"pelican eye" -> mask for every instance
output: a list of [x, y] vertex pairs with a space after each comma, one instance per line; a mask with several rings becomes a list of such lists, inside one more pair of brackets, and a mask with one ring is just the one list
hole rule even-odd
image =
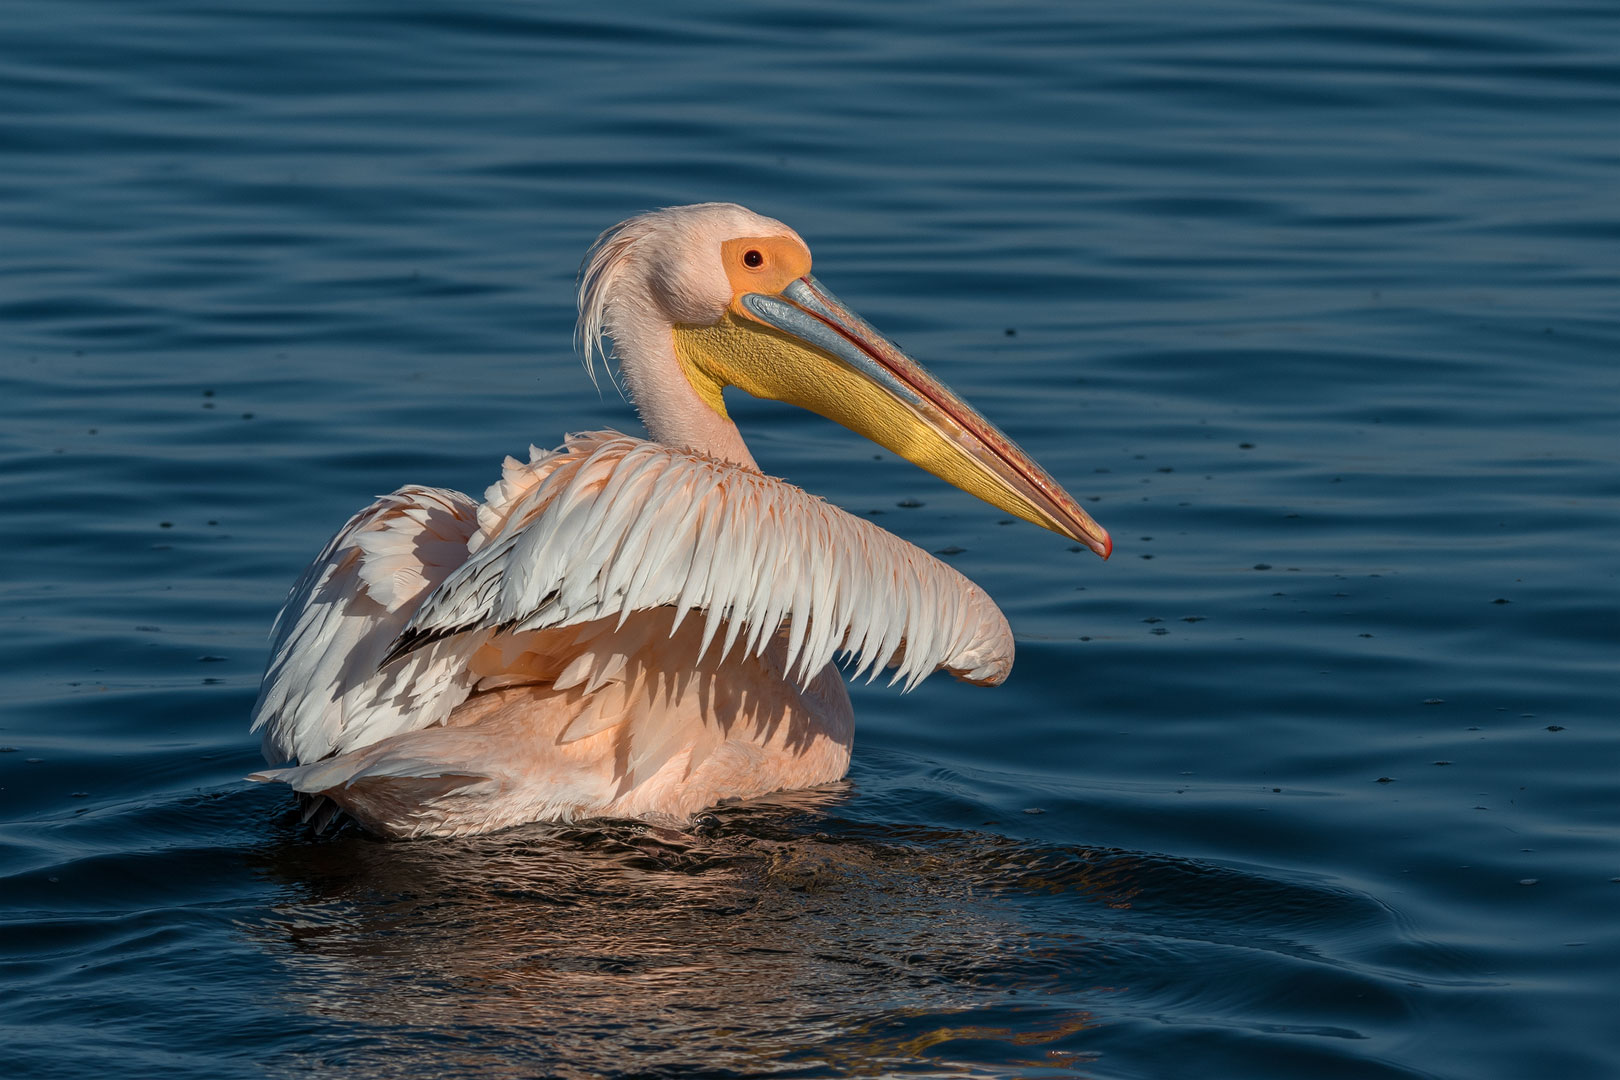
[[765, 261], [763, 254], [758, 249], [749, 249], [744, 253], [742, 261], [745, 266], [750, 269], [757, 269], [763, 266]]

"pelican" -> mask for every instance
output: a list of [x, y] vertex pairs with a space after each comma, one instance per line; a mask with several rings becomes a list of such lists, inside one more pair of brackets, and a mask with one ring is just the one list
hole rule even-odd
[[1004, 616], [981, 588], [928, 554], [788, 483], [762, 474], [725, 409], [724, 387], [796, 405], [837, 422], [991, 505], [1109, 555], [1111, 539], [1046, 471], [981, 415], [851, 311], [811, 275], [811, 252], [793, 229], [734, 204], [709, 203], [645, 213], [602, 233], [582, 264], [577, 337], [594, 380], [592, 356], [612, 350], [648, 438], [603, 431], [569, 435], [561, 448], [509, 459], [481, 502], [453, 490], [408, 485], [362, 509], [335, 535], [294, 586], [272, 632], [272, 652], [252, 719], [270, 767], [250, 779], [288, 783], [320, 825], [343, 813], [373, 832], [395, 837], [467, 835], [533, 821], [603, 817], [683, 821], [710, 805], [842, 779], [850, 760], [854, 715], [837, 659], [868, 678], [889, 667], [906, 690], [939, 668], [969, 683], [999, 685], [1012, 667], [1013, 640]]

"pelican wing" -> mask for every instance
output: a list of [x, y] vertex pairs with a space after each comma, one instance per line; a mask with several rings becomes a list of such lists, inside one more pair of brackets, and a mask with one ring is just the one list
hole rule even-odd
[[508, 458], [502, 480], [488, 491], [468, 557], [417, 607], [383, 662], [410, 661], [420, 650], [474, 631], [519, 632], [567, 626], [668, 606], [676, 608], [675, 626], [694, 611], [704, 620], [703, 652], [718, 639], [722, 657], [738, 646], [759, 656], [785, 624], [788, 646], [785, 668], [802, 687], [841, 652], [856, 658], [855, 675], [893, 665], [908, 689], [938, 667], [974, 683], [1002, 682], [1011, 666], [1013, 642], [1005, 619], [986, 594], [959, 573], [896, 537], [789, 484], [728, 463], [608, 431], [573, 436], [558, 453], [533, 452], [527, 465]]
[[477, 505], [465, 495], [449, 490], [411, 486], [384, 497], [351, 518], [307, 569], [292, 590], [273, 631], [272, 655], [255, 709], [253, 730], [263, 729], [264, 757], [274, 765], [289, 760], [310, 762], [396, 734], [438, 723], [467, 696], [470, 682], [465, 661], [470, 640], [443, 641], [382, 672], [377, 667], [421, 599], [467, 559], [467, 543], [477, 530]]

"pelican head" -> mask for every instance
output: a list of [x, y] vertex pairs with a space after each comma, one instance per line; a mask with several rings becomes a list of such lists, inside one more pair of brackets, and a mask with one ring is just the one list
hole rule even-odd
[[1106, 559], [1112, 550], [1109, 536], [1045, 470], [983, 416], [843, 304], [811, 275], [811, 255], [805, 242], [788, 226], [734, 204], [713, 203], [670, 208], [632, 218], [600, 236], [581, 273], [579, 336], [588, 360], [610, 336], [633, 401], [654, 440], [754, 466], [724, 408], [723, 389], [733, 385], [756, 397], [788, 402], [837, 422], [989, 504], [1084, 544]]

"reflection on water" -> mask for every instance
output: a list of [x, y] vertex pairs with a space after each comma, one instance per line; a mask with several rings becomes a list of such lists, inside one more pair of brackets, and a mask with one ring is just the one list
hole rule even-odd
[[[353, 1038], [324, 1041], [317, 1062], [365, 1076], [448, 1070], [494, 1076], [597, 1076], [633, 1068], [667, 1076], [829, 1069], [853, 1076], [908, 1072], [1002, 1075], [1010, 1068], [1074, 1066], [1096, 1057], [1100, 1011], [1110, 1023], [1205, 995], [1210, 1011], [1227, 1013], [1275, 995], [1277, 979], [1297, 982], [1296, 1018], [1269, 1018], [1269, 1030], [1334, 1034], [1309, 999], [1352, 1040], [1367, 1035], [1341, 1026], [1355, 1015], [1376, 1026], [1406, 1012], [1394, 987], [1346, 971], [1289, 933], [1351, 927], [1387, 929], [1388, 913], [1361, 897], [1162, 857], [1031, 844], [988, 833], [864, 824], [839, 817], [840, 793], [814, 792], [713, 812], [687, 832], [618, 823], [531, 827], [469, 840], [398, 843], [352, 833], [311, 844], [288, 816], [280, 840], [256, 861], [285, 891], [268, 916], [245, 929], [280, 965], [284, 1008], [347, 1027]], [[1203, 987], [1185, 982], [1201, 951], [1220, 950], [1224, 923], [1231, 948], [1271, 956], [1249, 966], [1256, 983]], [[296, 1054], [278, 1063], [296, 1069], [317, 1063]], [[1348, 995], [1366, 1002], [1348, 1013], [1341, 1004]]]
[[[355, 834], [315, 846], [292, 836], [267, 856], [266, 867], [293, 888], [256, 933], [286, 942], [287, 996], [308, 1009], [356, 1024], [412, 1049], [414, 1067], [435, 1071], [422, 1055], [497, 1075], [595, 1075], [624, 1068], [632, 1054], [638, 1066], [747, 1071], [790, 1062], [866, 1063], [873, 1073], [928, 1052], [941, 1067], [962, 1068], [945, 1044], [957, 1039], [1012, 1039], [1015, 1033], [956, 1018], [992, 990], [1013, 1000], [1019, 988], [1013, 955], [1035, 947], [1030, 929], [1011, 922], [1006, 908], [975, 902], [976, 881], [942, 851], [901, 835], [878, 840], [803, 831], [817, 822], [801, 799], [763, 809], [721, 810], [685, 834], [641, 826], [531, 827], [489, 838], [451, 843], [384, 844]], [[1056, 1040], [1086, 1025], [1080, 1011], [1069, 1020], [1043, 1020]], [[379, 1062], [397, 1045], [361, 1050], [349, 1067]], [[1032, 1046], [1031, 1030], [1020, 1024], [1017, 1045]]]

